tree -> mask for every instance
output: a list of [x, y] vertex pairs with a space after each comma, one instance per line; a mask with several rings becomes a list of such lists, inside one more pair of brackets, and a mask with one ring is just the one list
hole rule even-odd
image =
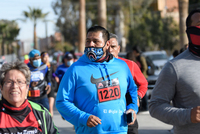
[[107, 9], [106, 11], [107, 7], [106, 4], [106, 0], [98, 0], [98, 22], [99, 26], [101, 26], [105, 28], [107, 28]]
[[7, 52], [8, 54], [12, 52], [14, 50], [11, 48], [11, 44], [14, 40], [15, 41], [16, 38], [19, 33], [20, 29], [18, 27], [17, 23], [14, 21], [4, 20], [0, 20], [0, 37], [1, 51], [1, 55], [2, 55], [6, 54], [5, 50], [6, 52], [5, 48], [7, 48]]
[[36, 8], [27, 7], [29, 8], [29, 11], [23, 11], [23, 15], [27, 18], [25, 19], [29, 19], [33, 22], [34, 28], [34, 33], [33, 31], [34, 38], [33, 36], [34, 40], [34, 49], [38, 49], [37, 39], [36, 28], [37, 22], [39, 19], [43, 19], [47, 16], [49, 12], [45, 13], [42, 12], [42, 9]]
[[177, 44], [178, 40], [177, 38], [178, 34], [178, 30], [177, 25], [173, 20], [173, 19], [169, 17], [167, 18], [161, 18], [159, 14], [159, 11], [158, 13], [147, 10], [145, 14], [140, 19], [140, 23], [137, 24], [137, 26], [130, 30], [129, 37], [129, 43], [128, 45], [130, 49], [132, 46], [139, 45], [143, 50], [144, 51], [150, 49], [150, 50], [163, 49], [171, 49]]
[[79, 14], [79, 0], [58, 0], [53, 2], [52, 1], [52, 5], [54, 12], [58, 17], [56, 24], [57, 28], [57, 31], [61, 32], [64, 38], [64, 42], [68, 42], [69, 43], [73, 46], [75, 47], [78, 42], [78, 34]]
[[80, 5], [79, 10], [79, 52], [82, 52], [83, 54], [84, 50], [85, 41], [86, 33], [86, 25], [85, 10], [85, 0], [79, 0]]
[[[113, 33], [118, 34], [119, 38], [126, 38], [127, 42], [129, 46], [137, 42], [140, 45], [149, 46], [152, 50], [157, 43], [157, 47], [167, 48], [171, 48], [171, 45], [175, 45], [177, 41], [177, 25], [172, 26], [171, 23], [174, 24], [170, 18], [163, 19], [159, 17], [159, 13], [152, 13], [150, 6], [154, 0], [115, 0], [113, 3], [113, 0], [106, 0], [106, 6], [103, 8], [107, 7], [105, 11], [107, 12], [106, 21], [107, 22], [106, 27], [108, 31]], [[65, 40], [75, 47], [77, 43], [78, 37], [81, 31], [78, 29], [79, 11], [79, 0], [55, 0], [52, 4], [55, 13], [58, 17], [57, 24], [58, 29], [62, 34]], [[92, 0], [85, 0], [86, 16], [85, 20], [86, 22], [86, 30], [92, 26], [99, 24], [98, 16], [100, 4], [98, 2], [102, 2], [105, 0], [98, 0], [100, 1]], [[169, 38], [161, 36], [161, 34], [167, 34], [167, 36], [170, 36]], [[162, 33], [161, 30], [168, 30], [169, 32], [168, 34], [163, 31]], [[162, 39], [168, 39], [165, 44], [162, 41]], [[150, 24], [144, 21], [152, 22]], [[133, 32], [134, 36], [129, 33]], [[156, 24], [160, 27], [159, 30]], [[121, 24], [123, 23], [123, 25], [118, 25]], [[172, 39], [172, 42], [169, 40]], [[123, 20], [120, 18], [124, 18]], [[173, 36], [169, 35], [172, 34]], [[143, 27], [144, 31], [142, 29]], [[121, 34], [118, 33], [121, 32]]]

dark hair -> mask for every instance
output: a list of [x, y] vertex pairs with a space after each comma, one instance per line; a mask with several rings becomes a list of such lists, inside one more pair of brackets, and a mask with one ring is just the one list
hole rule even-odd
[[90, 32], [96, 32], [101, 31], [103, 35], [103, 38], [105, 42], [109, 40], [110, 39], [110, 35], [108, 31], [103, 27], [99, 26], [94, 26], [92, 27], [87, 30], [87, 34]]
[[70, 50], [72, 51], [68, 51], [73, 55], [74, 59], [77, 59], [77, 55], [76, 57], [75, 52], [74, 50]]
[[179, 51], [178, 50], [174, 50], [172, 55], [174, 56], [172, 57], [175, 57], [179, 55]]
[[134, 46], [132, 49], [132, 50], [138, 52], [136, 53], [141, 53], [141, 48], [140, 50], [139, 46]]
[[191, 19], [192, 15], [196, 13], [200, 13], [200, 9], [195, 9], [191, 11], [186, 19], [186, 27], [192, 26], [191, 25], [192, 21]]
[[125, 57], [125, 58], [133, 61], [136, 62], [136, 59], [132, 52], [130, 51], [129, 53], [128, 51]]
[[41, 56], [44, 56], [42, 55], [46, 53], [47, 54], [49, 54], [45, 51], [43, 51], [42, 53], [41, 51]]

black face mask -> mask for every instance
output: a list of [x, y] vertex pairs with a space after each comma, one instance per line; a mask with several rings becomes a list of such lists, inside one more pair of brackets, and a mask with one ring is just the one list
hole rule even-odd
[[189, 50], [194, 54], [200, 57], [200, 27], [198, 26], [191, 26], [189, 27], [188, 27], [186, 31], [189, 41]]

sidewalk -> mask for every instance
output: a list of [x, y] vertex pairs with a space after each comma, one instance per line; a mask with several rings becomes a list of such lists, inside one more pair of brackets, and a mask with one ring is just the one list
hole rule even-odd
[[[150, 116], [148, 111], [146, 112], [140, 112], [137, 116], [138, 121], [139, 125], [139, 134], [172, 134], [167, 130], [169, 130], [173, 127], [170, 125], [168, 125], [157, 120], [158, 119], [153, 118]], [[61, 118], [61, 116], [55, 107], [54, 108], [54, 116], [53, 118], [54, 122], [58, 129], [60, 133], [61, 134], [75, 134], [75, 131], [73, 129], [73, 125], [66, 121]]]

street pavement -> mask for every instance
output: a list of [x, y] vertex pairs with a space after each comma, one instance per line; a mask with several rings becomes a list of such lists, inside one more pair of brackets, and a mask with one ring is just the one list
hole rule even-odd
[[[157, 120], [158, 119], [153, 118], [150, 116], [148, 111], [144, 112], [140, 112], [137, 116], [138, 123], [139, 125], [139, 130], [138, 128], [139, 134], [173, 134], [168, 131], [169, 130], [172, 128], [172, 125], [168, 125]], [[60, 133], [61, 134], [75, 134], [75, 132], [73, 128], [73, 125], [66, 121], [62, 119], [61, 115], [59, 113], [55, 107], [54, 105], [54, 118], [53, 116], [54, 123], [57, 127]]]

